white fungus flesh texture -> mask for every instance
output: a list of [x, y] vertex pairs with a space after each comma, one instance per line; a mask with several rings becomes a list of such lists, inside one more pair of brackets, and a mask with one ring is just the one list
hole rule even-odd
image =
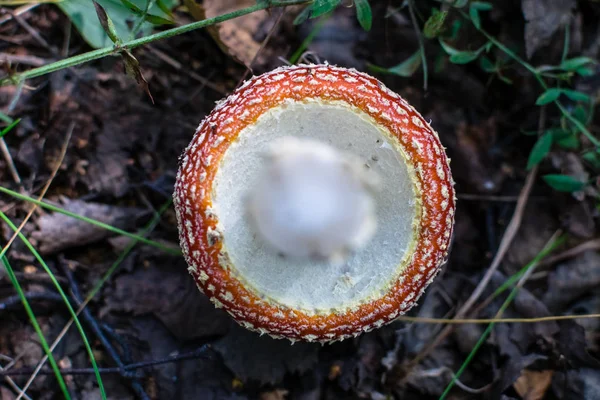
[[[219, 228], [223, 234], [223, 250], [227, 255], [231, 272], [249, 288], [265, 300], [310, 313], [344, 312], [353, 307], [382, 296], [389, 290], [409, 261], [415, 242], [419, 213], [413, 168], [406, 165], [406, 159], [396, 139], [364, 112], [343, 102], [326, 102], [319, 99], [301, 102], [289, 101], [264, 113], [255, 123], [240, 132], [236, 141], [230, 145], [223, 156], [213, 183], [213, 207], [219, 221]], [[364, 167], [379, 177], [379, 188], [370, 194], [376, 214], [377, 228], [370, 240], [341, 263], [310, 257], [284, 257], [267, 242], [258, 224], [248, 217], [248, 206], [260, 195], [248, 200], [264, 178], [265, 156], [278, 140], [287, 137], [314, 140], [356, 157]], [[297, 227], [299, 231], [315, 229], [320, 216], [337, 214], [329, 208], [335, 199], [319, 199], [315, 197], [308, 199], [295, 199], [294, 207], [304, 207], [295, 214], [305, 226]], [[364, 213], [344, 222], [352, 227], [358, 221], [367, 219], [369, 206], [360, 205], [359, 194], [355, 204], [350, 206]], [[340, 240], [336, 239], [329, 245], [321, 243], [311, 245], [331, 250]], [[330, 177], [324, 177], [319, 184], [324, 185]], [[276, 223], [285, 224], [284, 217]]]
[[310, 257], [342, 263], [346, 257], [367, 243], [376, 229], [374, 203], [370, 190], [375, 185], [377, 177], [356, 157], [317, 140], [297, 137], [287, 137], [273, 142], [264, 158], [264, 163], [259, 179], [251, 189], [248, 198], [248, 209], [250, 218], [263, 239], [284, 257]]

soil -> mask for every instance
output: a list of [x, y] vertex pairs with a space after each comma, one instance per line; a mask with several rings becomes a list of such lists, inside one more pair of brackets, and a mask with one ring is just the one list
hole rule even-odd
[[[529, 275], [502, 317], [519, 318], [600, 313], [600, 252], [597, 171], [580, 156], [594, 146], [581, 134], [574, 147], [554, 146], [536, 169], [526, 167], [538, 133], [565, 123], [555, 105], [535, 105], [542, 90], [532, 74], [494, 47], [485, 55], [504, 64], [500, 74], [485, 72], [478, 63], [452, 64], [436, 40], [424, 40], [429, 72], [425, 91], [422, 68], [409, 77], [375, 74], [392, 90], [402, 95], [432, 123], [451, 158], [457, 194], [456, 226], [449, 261], [409, 316], [427, 318], [451, 318], [460, 310], [497, 258], [499, 265], [467, 318], [494, 318], [508, 294], [491, 295], [538, 255], [557, 234], [564, 239]], [[219, 30], [197, 30], [133, 50], [149, 88], [125, 74], [122, 57], [108, 57], [27, 81], [25, 87], [0, 86], [0, 112], [22, 121], [3, 138], [7, 146], [0, 159], [0, 186], [37, 198], [59, 161], [61, 165], [43, 199], [69, 210], [130, 232], [142, 232], [171, 196], [179, 157], [199, 123], [215, 104], [250, 76], [284, 64], [318, 25], [317, 19], [293, 25], [298, 9], [275, 9], [225, 25]], [[327, 345], [276, 340], [242, 329], [198, 291], [181, 256], [139, 243], [129, 252], [80, 316], [101, 370], [108, 399], [438, 399], [486, 329], [486, 324], [445, 325], [401, 320], [354, 339]], [[529, 323], [496, 323], [450, 393], [448, 399], [600, 399], [600, 321], [599, 317]], [[482, 27], [533, 66], [560, 64], [568, 31], [568, 58], [584, 56], [597, 60], [600, 50], [600, 3], [593, 0], [513, 0], [494, 3], [493, 10], [481, 13]], [[361, 29], [350, 1], [344, 1], [311, 40], [300, 61], [319, 61], [369, 71], [369, 65], [391, 67], [410, 57], [419, 47], [419, 33], [437, 1], [415, 1], [416, 31], [408, 8], [397, 1], [371, 1], [374, 25], [368, 33]], [[23, 229], [70, 297], [86, 297], [130, 245], [131, 239], [39, 207]], [[0, 61], [5, 75], [92, 50], [56, 5], [42, 4], [14, 18], [6, 7], [0, 15]], [[0, 271], [0, 400], [15, 399], [45, 352], [4, 269]], [[50, 344], [57, 338], [71, 316], [43, 269], [19, 239], [6, 254]], [[72, 327], [53, 351], [73, 399], [100, 399], [100, 394], [81, 336]], [[168, 207], [147, 237], [173, 250], [178, 248], [174, 209]], [[44, 366], [26, 393], [33, 399], [63, 398], [49, 364]], [[567, 85], [591, 97], [592, 111], [600, 100], [600, 69], [593, 63], [588, 77], [574, 76]], [[560, 192], [547, 185], [541, 176], [560, 173], [586, 177], [590, 187], [575, 193]], [[17, 226], [31, 209], [31, 204], [2, 193], [0, 208]], [[470, 23], [452, 44], [456, 49], [476, 50], [487, 41]], [[199, 5], [209, 18], [248, 5], [253, 1], [205, 1]], [[588, 118], [586, 128], [597, 137], [600, 132], [598, 115]], [[174, 14], [179, 25], [191, 22], [193, 17], [179, 7]], [[457, 10], [451, 9], [446, 25], [463, 18]], [[13, 233], [6, 223], [2, 225], [3, 246]], [[569, 112], [575, 112], [578, 102], [564, 98]], [[511, 224], [518, 229], [511, 239]]]

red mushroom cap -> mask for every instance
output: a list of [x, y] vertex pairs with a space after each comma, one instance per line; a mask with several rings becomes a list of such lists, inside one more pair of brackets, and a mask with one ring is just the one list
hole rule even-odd
[[[354, 70], [325, 65], [302, 65], [280, 68], [251, 79], [221, 103], [204, 119], [182, 157], [175, 187], [174, 199], [183, 253], [198, 287], [218, 307], [222, 307], [239, 323], [249, 329], [292, 340], [323, 341], [340, 340], [385, 325], [410, 309], [433, 279], [446, 259], [454, 222], [455, 196], [448, 158], [437, 134], [412, 106], [373, 77]], [[213, 207], [214, 183], [221, 161], [230, 147], [247, 127], [254, 125], [263, 114], [290, 101], [302, 102], [316, 100], [323, 103], [343, 103], [366, 114], [382, 129], [387, 131], [397, 147], [404, 154], [416, 197], [416, 220], [407, 222], [414, 225], [414, 242], [411, 246], [412, 252], [385, 292], [349, 306], [316, 313], [283, 304], [259, 292], [240, 275], [223, 245], [228, 232], [223, 232]]]

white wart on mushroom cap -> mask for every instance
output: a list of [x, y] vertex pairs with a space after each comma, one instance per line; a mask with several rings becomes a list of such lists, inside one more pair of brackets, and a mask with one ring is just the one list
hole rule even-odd
[[[338, 340], [385, 324], [410, 309], [445, 259], [452, 231], [455, 201], [448, 160], [436, 134], [411, 106], [372, 77], [355, 71], [323, 65], [305, 65], [279, 69], [252, 79], [219, 105], [202, 123], [182, 158], [174, 196], [184, 254], [199, 287], [218, 306], [222, 306], [240, 323], [248, 328], [293, 340]], [[377, 229], [369, 235], [341, 262], [304, 257], [280, 256], [248, 215], [249, 198], [256, 200], [256, 188], [264, 181], [265, 157], [281, 139], [289, 137], [317, 142], [360, 160], [366, 172], [379, 176], [378, 189], [369, 192], [375, 206]]]

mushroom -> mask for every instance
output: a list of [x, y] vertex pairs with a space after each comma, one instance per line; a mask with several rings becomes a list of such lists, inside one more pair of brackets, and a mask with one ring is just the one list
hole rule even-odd
[[252, 78], [217, 106], [202, 122], [180, 160], [174, 198], [182, 249], [191, 273], [200, 290], [244, 327], [279, 338], [327, 342], [348, 338], [387, 324], [414, 306], [447, 257], [454, 222], [455, 198], [449, 162], [437, 134], [413, 107], [373, 77], [355, 70], [325, 65], [286, 66]]

